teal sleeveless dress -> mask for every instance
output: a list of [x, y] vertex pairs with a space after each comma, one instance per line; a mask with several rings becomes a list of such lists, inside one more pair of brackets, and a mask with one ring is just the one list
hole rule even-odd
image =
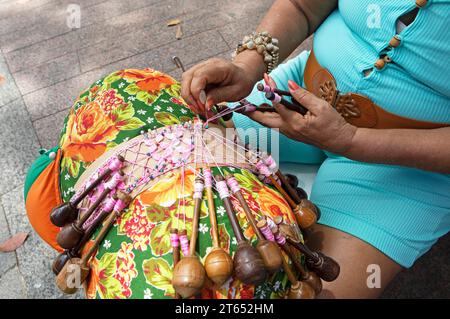
[[[396, 25], [399, 17], [417, 8], [414, 0], [340, 0], [338, 7], [323, 23], [315, 33], [313, 48], [319, 63], [333, 74], [340, 92], [356, 92], [367, 96], [388, 111], [404, 117], [433, 122], [450, 123], [450, 34], [447, 29], [450, 18], [450, 1], [430, 0], [419, 10], [415, 20], [397, 34], [401, 44], [394, 48], [388, 46], [390, 40], [397, 32]], [[404, 267], [410, 267], [421, 256], [442, 236], [450, 230], [450, 175], [399, 166], [362, 163], [280, 136], [279, 151], [281, 162], [321, 164], [310, 197], [322, 210], [320, 223], [351, 234], [372, 245]], [[280, 66], [271, 73], [280, 89], [287, 89], [287, 81], [291, 79], [303, 84], [303, 72], [309, 53], [304, 52]], [[242, 129], [257, 128], [261, 126], [241, 114], [234, 117], [236, 126]], [[373, 68], [375, 61], [385, 53], [393, 60], [382, 69]], [[255, 88], [247, 99], [256, 104], [268, 102]], [[364, 72], [372, 69], [368, 76]]]

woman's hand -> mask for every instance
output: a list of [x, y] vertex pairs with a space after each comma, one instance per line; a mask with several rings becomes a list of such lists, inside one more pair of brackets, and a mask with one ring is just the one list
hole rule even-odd
[[[288, 109], [281, 104], [273, 103], [278, 113], [272, 112], [265, 113], [257, 111], [245, 114], [265, 126], [272, 128], [278, 128], [283, 134], [292, 139], [307, 143], [337, 154], [344, 154], [351, 148], [354, 135], [358, 129], [347, 122], [346, 122], [342, 116], [328, 103], [302, 88], [292, 81], [289, 81], [289, 89], [294, 99], [300, 103], [309, 110], [304, 116]], [[269, 85], [274, 86], [274, 81], [264, 76]]]
[[203, 113], [211, 108], [212, 105], [222, 102], [226, 102], [237, 101], [247, 96], [251, 91], [258, 78], [255, 72], [256, 66], [252, 68], [251, 64], [238, 61], [231, 62], [223, 59], [213, 58], [194, 66], [182, 74], [181, 89], [181, 94], [184, 99], [196, 113]]

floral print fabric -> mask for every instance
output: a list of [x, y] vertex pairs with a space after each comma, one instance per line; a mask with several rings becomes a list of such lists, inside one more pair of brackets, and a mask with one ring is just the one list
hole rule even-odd
[[[187, 230], [190, 237], [194, 205], [192, 196], [194, 181], [194, 174], [187, 170], [184, 174], [184, 189], [180, 188], [182, 176], [180, 169], [169, 172], [155, 184], [137, 196], [117, 221], [104, 240], [91, 264], [91, 274], [87, 285], [86, 294], [88, 298], [173, 298], [175, 293], [171, 283], [173, 264], [169, 230], [173, 227]], [[60, 142], [62, 152], [60, 185], [63, 200], [67, 201], [74, 193], [75, 183], [88, 166], [106, 151], [138, 135], [142, 131], [192, 120], [194, 116], [180, 96], [180, 85], [170, 76], [151, 69], [126, 69], [111, 74], [96, 82], [79, 96], [65, 121]], [[257, 219], [259, 213], [271, 217], [282, 215], [287, 223], [295, 223], [295, 219], [287, 203], [277, 191], [262, 182], [247, 170], [224, 166], [221, 170], [233, 173], [241, 186], [244, 197]], [[282, 271], [268, 278], [266, 283], [258, 287], [244, 285], [233, 277], [221, 287], [206, 286], [201, 293], [201, 298], [279, 298], [284, 296], [287, 279]], [[219, 237], [221, 247], [233, 254], [237, 244], [222, 202], [216, 193], [214, 197], [216, 207]], [[203, 261], [211, 248], [211, 228], [205, 197], [201, 209], [197, 254]], [[232, 201], [245, 237], [255, 243], [256, 238], [238, 201], [232, 196]], [[213, 168], [213, 173], [218, 174], [217, 168]], [[86, 245], [85, 250], [91, 245], [92, 241]]]

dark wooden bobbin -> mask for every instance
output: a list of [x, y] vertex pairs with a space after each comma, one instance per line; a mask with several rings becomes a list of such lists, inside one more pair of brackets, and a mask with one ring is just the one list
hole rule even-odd
[[52, 265], [52, 272], [57, 276], [69, 259], [81, 256], [80, 255], [80, 252], [92, 236], [98, 227], [104, 220], [110, 212], [110, 211], [101, 210], [103, 211], [100, 214], [95, 220], [93, 224], [88, 227], [80, 241], [75, 247], [71, 249], [67, 249], [56, 257]]
[[173, 272], [172, 284], [176, 292], [183, 298], [189, 298], [199, 293], [205, 284], [206, 276], [205, 270], [200, 260], [195, 254], [196, 246], [198, 235], [198, 225], [202, 200], [203, 186], [203, 180], [201, 177], [197, 177], [195, 181], [194, 204], [194, 212], [192, 229], [189, 250], [189, 255], [181, 259], [175, 266]]
[[83, 228], [83, 224], [90, 218], [93, 213], [100, 205], [105, 199], [115, 186], [119, 180], [123, 177], [123, 173], [119, 171], [115, 174], [117, 174], [117, 182], [116, 182], [110, 186], [106, 186], [104, 190], [98, 197], [96, 200], [89, 208], [77, 221], [63, 227], [58, 234], [56, 239], [58, 244], [65, 249], [71, 249], [75, 247], [79, 242], [83, 236], [85, 232]]
[[93, 244], [86, 253], [85, 255], [80, 258], [77, 257], [69, 259], [56, 277], [56, 286], [63, 292], [69, 294], [75, 293], [80, 286], [87, 278], [90, 271], [90, 267], [89, 263], [91, 258], [97, 250], [99, 246], [113, 225], [116, 219], [121, 213], [123, 209], [129, 205], [131, 198], [127, 193], [118, 192], [118, 198], [121, 203], [121, 207], [114, 208], [114, 211], [110, 213], [106, 220], [104, 225], [98, 234]]
[[273, 92], [267, 92], [266, 91], [265, 96], [267, 99], [276, 103], [280, 103], [281, 104], [290, 110], [302, 114], [300, 115], [305, 115], [308, 111], [306, 108], [298, 103], [293, 103], [288, 101], [284, 99], [279, 95]]
[[[229, 194], [220, 193], [219, 189], [219, 193], [223, 203], [238, 243], [233, 262], [235, 274], [238, 279], [245, 284], [258, 285], [262, 284], [266, 280], [267, 274], [263, 259], [259, 253], [251, 244], [246, 241], [238, 222], [230, 199], [229, 198]], [[217, 182], [216, 183], [217, 188], [227, 188], [226, 183], [221, 175], [216, 175], [215, 178]]]
[[[73, 199], [54, 208], [53, 209], [50, 215], [50, 219], [53, 224], [58, 227], [62, 227], [76, 220], [78, 216], [78, 211], [77, 207], [86, 196], [93, 190], [108, 176], [115, 170], [118, 166], [116, 161], [115, 161], [95, 180], [88, 186], [84, 190], [80, 195]], [[117, 158], [118, 162], [123, 163], [124, 159], [120, 154]]]
[[315, 272], [322, 280], [329, 282], [334, 281], [339, 275], [340, 271], [340, 267], [338, 263], [332, 258], [327, 256], [320, 252], [312, 251], [305, 245], [295, 241], [291, 237], [286, 237], [287, 242], [293, 247], [295, 248], [305, 255], [308, 268]]
[[[301, 280], [309, 284], [314, 290], [317, 296], [322, 290], [322, 284], [321, 280], [315, 273], [310, 271], [305, 267], [301, 263], [299, 259], [295, 254], [292, 248], [285, 241], [280, 243], [279, 244], [282, 249], [289, 257], [292, 261], [296, 270], [301, 275]], [[280, 232], [278, 225], [277, 226], [270, 228], [276, 238], [283, 236]], [[280, 218], [274, 219], [274, 222], [280, 224], [279, 219], [283, 220], [281, 216], [276, 216]]]
[[262, 258], [267, 272], [271, 274], [277, 272], [281, 268], [282, 264], [282, 257], [279, 249], [276, 243], [265, 239], [261, 232], [255, 219], [248, 205], [244, 198], [237, 181], [231, 173], [226, 172], [225, 175], [228, 185], [232, 191], [234, 195], [238, 200], [243, 209], [247, 219], [248, 220], [258, 239], [256, 247]]

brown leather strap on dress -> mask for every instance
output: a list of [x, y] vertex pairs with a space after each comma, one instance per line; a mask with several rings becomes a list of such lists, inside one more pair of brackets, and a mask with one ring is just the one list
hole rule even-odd
[[318, 63], [313, 51], [312, 50], [305, 66], [304, 76], [304, 80], [307, 90], [331, 104], [345, 119], [349, 123], [358, 127], [362, 127], [382, 129], [407, 128], [412, 129], [430, 129], [450, 126], [449, 124], [414, 120], [391, 113], [385, 110], [371, 101], [368, 97], [355, 93], [342, 93], [338, 91], [335, 79], [332, 74]]

